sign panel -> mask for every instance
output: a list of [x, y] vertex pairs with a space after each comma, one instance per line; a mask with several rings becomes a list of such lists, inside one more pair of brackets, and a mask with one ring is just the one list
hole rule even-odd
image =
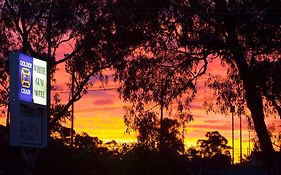
[[46, 61], [45, 61], [28, 56], [20, 53], [19, 56], [19, 73], [18, 77], [19, 81], [19, 99], [23, 101], [36, 103], [34, 104], [46, 105], [47, 99], [46, 92], [47, 94], [47, 65]]
[[47, 80], [47, 62], [21, 53], [12, 53], [10, 56], [10, 101], [10, 145], [14, 146], [37, 147], [47, 147], [47, 101], [48, 97], [47, 86], [49, 80]]
[[47, 83], [46, 85], [47, 77], [47, 71], [46, 73], [47, 66], [46, 62], [35, 58], [33, 58], [33, 102], [37, 104], [46, 105], [47, 99], [46, 93], [47, 91]]
[[19, 54], [19, 77], [18, 75], [19, 81], [19, 99], [28, 102], [32, 102], [33, 98], [32, 90], [33, 88], [32, 83], [33, 63], [33, 58], [29, 56], [23, 54]]
[[43, 138], [42, 126], [43, 122], [42, 117], [44, 115], [42, 109], [38, 108], [32, 108], [28, 106], [25, 106], [21, 105], [20, 108], [20, 115], [21, 117], [19, 122], [20, 134], [19, 136], [21, 143], [35, 145], [42, 144]]

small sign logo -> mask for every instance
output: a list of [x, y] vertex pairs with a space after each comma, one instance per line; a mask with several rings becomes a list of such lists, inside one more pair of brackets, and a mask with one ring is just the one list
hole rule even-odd
[[26, 88], [30, 88], [31, 84], [31, 73], [29, 69], [28, 68], [24, 68], [24, 66], [21, 71], [21, 81], [22, 87]]

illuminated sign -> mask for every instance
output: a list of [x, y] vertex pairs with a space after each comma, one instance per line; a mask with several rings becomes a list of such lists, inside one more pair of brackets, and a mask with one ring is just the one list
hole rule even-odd
[[47, 77], [47, 62], [24, 54], [15, 52], [10, 54], [9, 62], [10, 66], [10, 96], [9, 100], [10, 114], [10, 134], [9, 138], [11, 147], [12, 146], [35, 147], [40, 148], [47, 146], [47, 101], [49, 94], [47, 90], [47, 86], [48, 82]]
[[46, 105], [47, 97], [46, 99], [47, 86], [46, 82], [47, 78], [47, 74], [46, 70], [47, 66], [46, 62], [35, 58], [33, 60], [33, 102], [37, 104]]
[[19, 83], [19, 99], [20, 99], [27, 102], [31, 102], [33, 101], [32, 90], [33, 89], [32, 82], [33, 63], [33, 58], [29, 56], [23, 54], [19, 54]]
[[21, 75], [21, 84], [23, 88], [28, 88], [26, 89], [30, 88], [31, 84], [31, 74], [30, 70], [26, 68], [22, 68]]
[[23, 54], [19, 54], [19, 85], [19, 99], [23, 101], [36, 103], [34, 104], [46, 105], [47, 99], [46, 93], [47, 89], [47, 83], [46, 85], [47, 77], [47, 65], [46, 61], [40, 60]]

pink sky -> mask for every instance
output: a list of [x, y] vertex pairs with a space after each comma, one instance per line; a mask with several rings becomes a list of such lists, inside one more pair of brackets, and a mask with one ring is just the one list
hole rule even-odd
[[[80, 100], [79, 102], [75, 103], [75, 130], [78, 132], [86, 132], [93, 136], [97, 136], [104, 141], [115, 140], [119, 142], [129, 142], [136, 141], [136, 137], [135, 133], [125, 134], [125, 126], [123, 122], [123, 118], [124, 112], [123, 108], [125, 104], [119, 97], [118, 93], [114, 90], [107, 91], [101, 90], [96, 91], [91, 91]], [[198, 94], [191, 105], [191, 112], [194, 117], [194, 120], [186, 125], [185, 140], [186, 146], [196, 145], [197, 140], [204, 138], [207, 131], [218, 131], [229, 140], [229, 145], [231, 145], [231, 115], [209, 113], [207, 114], [202, 106], [203, 102], [208, 98], [210, 92], [211, 91], [204, 87], [204, 80], [207, 78], [203, 78], [203, 80], [199, 81], [198, 88]], [[242, 116], [243, 150], [243, 154], [247, 154], [248, 144], [248, 128], [245, 116]], [[218, 61], [213, 61], [207, 71], [217, 75], [222, 75], [226, 73], [225, 68], [221, 67]], [[236, 160], [239, 153], [239, 120], [238, 116], [235, 116], [235, 152]], [[267, 119], [268, 126], [275, 124], [277, 129], [281, 131], [281, 123], [280, 119], [269, 118]], [[64, 76], [58, 76], [57, 81], [63, 88], [65, 78]], [[63, 66], [59, 67], [60, 71], [64, 70]], [[113, 82], [109, 81], [109, 86], [112, 86]], [[66, 99], [67, 93], [62, 95]], [[253, 132], [250, 136], [254, 137]]]

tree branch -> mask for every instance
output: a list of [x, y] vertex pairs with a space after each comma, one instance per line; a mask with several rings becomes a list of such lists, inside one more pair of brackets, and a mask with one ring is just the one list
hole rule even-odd
[[50, 124], [51, 126], [55, 124], [60, 118], [60, 117], [64, 115], [68, 109], [72, 104], [80, 99], [81, 99], [82, 96], [81, 93], [86, 85], [90, 80], [90, 78], [98, 72], [107, 68], [110, 68], [110, 65], [105, 65], [107, 66], [104, 66], [97, 68], [90, 73], [90, 74], [86, 76], [82, 82], [80, 83], [78, 88], [76, 88], [73, 98], [70, 99], [67, 103], [62, 110], [59, 111], [56, 115], [58, 118], [52, 120], [51, 124]]
[[40, 18], [48, 8], [47, 6], [46, 8], [42, 8], [38, 15], [36, 15], [35, 19], [28, 29], [27, 28], [27, 32], [28, 34], [39, 20]]
[[263, 92], [266, 98], [271, 102], [272, 102], [272, 104], [275, 108], [277, 111], [280, 118], [281, 120], [281, 106], [278, 105], [273, 95], [270, 95], [270, 94], [265, 91], [267, 90], [263, 90]]
[[52, 52], [52, 57], [54, 57], [57, 49], [61, 44], [69, 41], [75, 37], [71, 35], [70, 34], [69, 38], [60, 40], [61, 41], [58, 41], [54, 47], [53, 54]]

